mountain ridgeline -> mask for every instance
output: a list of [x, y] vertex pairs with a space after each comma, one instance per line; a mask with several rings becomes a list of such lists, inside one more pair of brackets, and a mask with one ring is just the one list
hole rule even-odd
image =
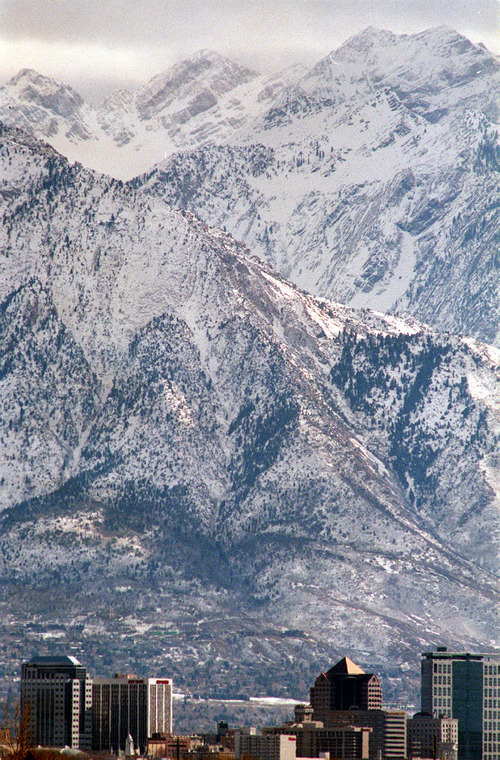
[[370, 28], [350, 40], [283, 91], [274, 105], [263, 115], [225, 140], [219, 140], [170, 156], [134, 181], [135, 186], [194, 213], [199, 218], [228, 230], [302, 289], [352, 306], [373, 308], [395, 314], [409, 313], [445, 332], [466, 334], [499, 346], [498, 255], [500, 147], [498, 141], [500, 64], [497, 58], [452, 30], [441, 28], [413, 35], [395, 35]]
[[451, 28], [441, 27], [410, 35], [398, 35], [371, 27], [351, 38], [308, 70], [297, 65], [273, 77], [262, 76], [214, 52], [203, 50], [159, 74], [133, 93], [121, 89], [96, 108], [87, 104], [73, 89], [25, 68], [0, 90], [0, 117], [6, 124], [28, 130], [74, 160], [115, 177], [133, 181], [133, 186], [163, 199], [168, 204], [188, 210], [210, 225], [225, 229], [303, 290], [355, 307], [373, 308], [390, 314], [410, 314], [444, 332], [466, 335], [499, 346], [498, 255], [500, 146], [498, 142], [500, 61], [481, 44], [475, 45]]
[[[416, 321], [336, 304], [301, 292], [229, 235], [126, 184], [69, 163], [52, 148], [20, 130], [1, 127], [0, 390], [1, 563], [0, 632], [9, 637], [16, 625], [25, 650], [41, 629], [60, 633], [43, 638], [50, 651], [65, 635], [95, 673], [126, 667], [173, 675], [179, 687], [212, 694], [273, 694], [303, 698], [317, 666], [345, 651], [386, 673], [388, 699], [411, 693], [415, 654], [432, 639], [465, 648], [490, 647], [495, 631], [497, 441], [494, 405], [498, 351], [472, 339], [444, 335]], [[392, 662], [412, 664], [398, 674]], [[5, 675], [13, 678], [12, 664], [3, 663]]]

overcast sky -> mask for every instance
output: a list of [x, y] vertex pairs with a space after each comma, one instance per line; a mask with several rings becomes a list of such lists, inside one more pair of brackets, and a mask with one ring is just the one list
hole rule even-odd
[[28, 67], [76, 87], [84, 97], [95, 101], [119, 86], [136, 86], [180, 59], [202, 48], [216, 50], [260, 71], [274, 71], [296, 62], [312, 64], [364, 27], [373, 25], [399, 33], [410, 33], [443, 24], [453, 27], [475, 42], [483, 42], [492, 51], [500, 53], [499, 0], [323, 0], [152, 0], [0, 0], [0, 82], [4, 82], [21, 68]]

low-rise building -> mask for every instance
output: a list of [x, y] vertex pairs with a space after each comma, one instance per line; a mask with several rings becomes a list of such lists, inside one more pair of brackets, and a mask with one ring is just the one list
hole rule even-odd
[[408, 751], [408, 757], [412, 760], [435, 760], [457, 760], [458, 740], [458, 720], [445, 717], [436, 717], [428, 713], [419, 712], [407, 721]]
[[329, 711], [326, 716], [325, 723], [325, 728], [333, 728], [340, 725], [364, 727], [371, 728], [369, 743], [369, 760], [405, 760], [407, 747], [407, 724], [406, 713], [402, 710], [340, 710], [338, 711]]
[[263, 735], [278, 734], [284, 734], [296, 736], [296, 758], [315, 758], [328, 757], [332, 760], [369, 760], [369, 738], [372, 728], [349, 725], [338, 725], [334, 727], [324, 727], [322, 722], [306, 720], [302, 723], [288, 723], [278, 727], [263, 728]]
[[296, 744], [297, 740], [295, 735], [290, 734], [270, 733], [262, 734], [239, 732], [238, 729], [235, 733], [235, 754], [236, 760], [296, 760]]
[[201, 737], [196, 736], [165, 734], [155, 732], [152, 737], [148, 738], [146, 753], [147, 757], [152, 759], [161, 758], [166, 758], [170, 760], [182, 760], [193, 750], [203, 744]]

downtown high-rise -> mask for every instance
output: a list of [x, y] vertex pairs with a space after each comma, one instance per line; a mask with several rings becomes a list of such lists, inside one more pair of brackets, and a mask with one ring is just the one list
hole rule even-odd
[[128, 674], [121, 674], [111, 678], [95, 678], [93, 682], [92, 695], [92, 748], [96, 751], [108, 750], [116, 752], [124, 750], [127, 736], [131, 736], [135, 747], [144, 752], [148, 739], [156, 734], [172, 734], [172, 680], [164, 678], [141, 678]]
[[27, 720], [27, 729], [33, 745], [51, 746], [85, 750], [91, 749], [92, 715], [92, 680], [88, 677], [86, 668], [74, 657], [62, 656], [34, 657], [28, 662], [22, 664], [21, 675], [21, 708]]
[[439, 717], [454, 718], [458, 720], [458, 760], [500, 760], [500, 654], [474, 654], [449, 651], [444, 647], [439, 647], [436, 651], [423, 653], [421, 663], [421, 711]]

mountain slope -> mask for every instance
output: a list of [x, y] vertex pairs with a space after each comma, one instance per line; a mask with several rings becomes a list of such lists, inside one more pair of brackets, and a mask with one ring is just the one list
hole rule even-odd
[[469, 335], [499, 346], [498, 237], [498, 192], [499, 188], [498, 99], [500, 95], [500, 65], [498, 58], [448, 27], [440, 27], [412, 35], [399, 35], [373, 28], [363, 30], [306, 72], [296, 68], [267, 79], [211, 51], [201, 51], [158, 75], [135, 93], [118, 91], [96, 109], [87, 106], [72, 89], [25, 69], [0, 91], [0, 118], [46, 139], [69, 158], [125, 179], [152, 166], [163, 156], [166, 160], [134, 181], [134, 186], [164, 198], [168, 204], [185, 208], [209, 224], [224, 228], [299, 286], [312, 293], [354, 306], [411, 315], [443, 331]]
[[0, 120], [7, 125], [22, 128], [47, 141], [71, 160], [120, 178], [127, 179], [149, 168], [164, 156], [182, 148], [192, 147], [214, 139], [223, 139], [264, 112], [282, 90], [299, 76], [300, 67], [293, 67], [275, 76], [259, 75], [212, 51], [202, 50], [154, 77], [134, 93], [124, 90], [117, 91], [95, 108], [85, 103], [79, 94], [67, 86], [29, 69], [24, 69], [0, 89]]
[[[123, 666], [173, 673], [179, 684], [195, 690], [300, 695], [318, 664], [344, 650], [390, 674], [389, 660], [411, 662], [423, 645], [436, 639], [466, 647], [490, 646], [497, 627], [494, 610], [496, 495], [495, 350], [469, 340], [444, 337], [416, 322], [344, 307], [303, 294], [225, 234], [120, 183], [71, 165], [49, 148], [4, 127], [0, 154], [3, 178], [0, 346], [2, 520], [1, 525], [2, 620], [22, 629], [22, 648], [31, 647], [28, 623], [57, 624], [96, 673]], [[394, 699], [411, 692], [411, 679], [398, 680], [388, 690]]]
[[365, 306], [393, 313], [410, 313], [444, 331], [468, 334], [494, 344], [499, 344], [497, 256], [499, 170], [498, 117], [493, 107], [499, 88], [500, 65], [494, 56], [448, 29], [438, 29], [410, 36], [368, 29], [331, 54], [286, 92], [250, 129], [242, 129], [223, 145], [207, 145], [170, 157], [133, 184], [230, 231], [299, 286], [313, 293], [359, 307]]

